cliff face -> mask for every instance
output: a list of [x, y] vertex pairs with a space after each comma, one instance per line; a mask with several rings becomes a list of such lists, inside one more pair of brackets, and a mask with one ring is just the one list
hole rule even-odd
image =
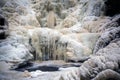
[[[119, 80], [119, 76], [120, 54], [119, 48], [120, 49], [120, 11], [120, 1], [116, 0], [60, 0], [0, 0], [0, 60], [2, 64], [8, 64], [3, 61], [6, 61], [11, 64], [16, 63], [23, 63], [27, 61], [34, 60], [42, 61], [53, 60], [64, 60], [67, 64], [67, 62], [71, 62], [80, 63], [82, 66], [66, 68], [60, 67], [58, 72], [52, 72], [52, 74], [48, 72], [49, 73], [39, 71], [33, 72], [26, 72], [22, 73], [28, 77], [32, 76], [36, 78], [35, 80], [39, 79], [42, 80], [48, 80], [47, 76], [50, 75], [50, 80], [102, 80], [107, 80], [112, 79]], [[20, 79], [27, 80], [26, 78], [22, 77], [19, 78], [20, 73], [15, 72], [11, 75], [2, 70], [3, 66], [0, 67], [3, 73], [9, 75], [6, 79], [4, 75], [0, 75], [2, 79], [9, 80], [9, 77], [12, 76], [17, 73], [19, 75], [13, 78], [18, 77], [18, 80]], [[108, 75], [109, 71], [111, 73], [110, 76]], [[34, 80], [33, 77], [29, 79]], [[45, 74], [42, 76], [40, 75]]]

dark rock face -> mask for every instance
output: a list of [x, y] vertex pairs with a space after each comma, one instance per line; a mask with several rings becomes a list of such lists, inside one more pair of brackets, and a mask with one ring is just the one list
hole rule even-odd
[[0, 39], [5, 39], [7, 37], [8, 33], [8, 23], [6, 19], [1, 15], [0, 16]]
[[106, 11], [105, 15], [108, 16], [113, 16], [120, 13], [120, 1], [118, 0], [113, 0], [115, 1], [111, 0], [107, 0], [105, 3], [106, 7], [105, 5], [106, 9], [105, 13]]

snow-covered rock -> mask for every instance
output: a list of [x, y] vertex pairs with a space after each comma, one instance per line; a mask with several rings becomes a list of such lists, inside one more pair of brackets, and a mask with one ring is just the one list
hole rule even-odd
[[33, 58], [33, 57], [30, 53], [29, 49], [24, 45], [21, 43], [17, 42], [13, 40], [14, 41], [6, 41], [8, 40], [5, 41], [0, 43], [0, 60], [5, 61], [13, 61], [14, 62], [25, 61]]
[[[92, 54], [92, 51], [97, 40], [99, 36], [99, 34], [97, 33], [74, 33], [65, 34], [65, 35], [56, 30], [54, 30], [47, 28], [37, 28], [33, 31], [31, 31], [31, 33], [33, 32], [32, 37], [31, 35], [32, 45], [34, 47], [36, 51], [37, 57], [41, 57], [39, 58], [43, 60], [49, 59], [47, 60], [51, 59], [55, 59], [59, 60], [60, 59], [65, 60], [74, 58], [75, 59], [81, 59], [85, 56], [90, 56], [88, 55]], [[73, 29], [73, 33], [75, 31], [77, 32], [77, 29]], [[72, 28], [68, 29], [71, 30], [72, 30]], [[53, 57], [50, 57], [51, 56]]]

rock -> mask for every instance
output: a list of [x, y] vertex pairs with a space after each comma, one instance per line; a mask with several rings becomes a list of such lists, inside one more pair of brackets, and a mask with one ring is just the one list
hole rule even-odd
[[[9, 0], [11, 1], [6, 1], [6, 3], [2, 8], [1, 6], [2, 13], [5, 17], [5, 21], [7, 20], [9, 23], [9, 35], [7, 38], [6, 37], [0, 41], [0, 60], [2, 60], [14, 62], [19, 62], [28, 60], [33, 59], [33, 55], [30, 53], [34, 52], [34, 51], [30, 44], [29, 43], [29, 36], [27, 31], [30, 29], [34, 29], [32, 28], [40, 26], [35, 16], [35, 12], [31, 9], [30, 5], [30, 1], [26, 0], [20, 0], [22, 1], [16, 0]], [[0, 31], [1, 35], [0, 33], [0, 39], [1, 37], [2, 39], [3, 33], [6, 34], [8, 35], [8, 34], [4, 32], [7, 32], [8, 28], [8, 23], [6, 22], [0, 24], [5, 24], [5, 26], [1, 26], [0, 29], [1, 27]], [[4, 30], [1, 29], [3, 28]], [[1, 20], [0, 22], [2, 22]], [[9, 57], [6, 57], [7, 56]]]
[[98, 40], [96, 44], [94, 49], [94, 53], [97, 53], [95, 52], [99, 51], [99, 49], [106, 47], [108, 45], [109, 45], [110, 42], [115, 39], [120, 38], [120, 27], [115, 28], [106, 30], [106, 32], [101, 35], [101, 36]]
[[39, 76], [40, 75], [45, 74], [46, 73], [39, 70], [38, 70], [34, 72], [32, 72], [30, 73], [31, 77], [33, 77], [34, 78]]
[[19, 25], [26, 26], [33, 26], [40, 27], [40, 25], [36, 18], [34, 13], [32, 14], [26, 14], [28, 15], [18, 17], [19, 19]]
[[69, 28], [58, 29], [61, 33], [66, 34], [79, 33], [88, 33], [88, 31], [82, 27], [80, 23], [78, 23], [74, 25]]
[[9, 26], [13, 27], [11, 26], [15, 25], [20, 26], [20, 25], [27, 26], [25, 25], [29, 26], [28, 25], [39, 27], [37, 26], [40, 26], [35, 16], [35, 11], [34, 13], [33, 9], [31, 9], [30, 5], [30, 1], [26, 0], [23, 1], [23, 0], [22, 1], [16, 0], [17, 1], [13, 0], [11, 1], [6, 1], [6, 4], [1, 8], [5, 17], [7, 18], [9, 22]]
[[[58, 1], [50, 0], [52, 1], [43, 0], [39, 1], [35, 0], [34, 1], [32, 0], [33, 9], [35, 9], [35, 12], [40, 14], [36, 16], [38, 17], [37, 18], [40, 23], [42, 27], [46, 27], [48, 26], [48, 16], [53, 14], [54, 12], [54, 14], [53, 18], [50, 18], [53, 16], [49, 16], [51, 17], [49, 18], [54, 20], [50, 20], [49, 22], [50, 24], [50, 21], [54, 22], [54, 26], [55, 25], [59, 24], [62, 20], [63, 19], [67, 16], [68, 12], [71, 13], [69, 12], [73, 12], [71, 10], [67, 10], [68, 8], [72, 8], [72, 7], [76, 6], [76, 5], [78, 1], [76, 0], [70, 0], [64, 1], [63, 0], [61, 1], [62, 0]], [[74, 22], [72, 21], [73, 22], [68, 22], [71, 24]], [[52, 9], [52, 13], [50, 12]], [[45, 23], [47, 23], [47, 26], [46, 25]], [[55, 20], [54, 18], [55, 16]], [[40, 6], [41, 5], [43, 6]]]
[[[15, 42], [11, 43], [6, 42], [4, 43], [0, 43], [1, 47], [0, 48], [0, 60], [7, 61], [13, 61], [18, 62], [28, 60], [33, 58], [33, 57], [29, 51], [25, 46], [25, 45], [18, 43], [13, 43]], [[7, 56], [7, 57], [6, 58], [6, 56]]]
[[78, 21], [75, 17], [73, 14], [73, 16], [71, 15], [67, 17], [66, 17], [63, 22], [62, 22], [60, 26], [62, 27], [60, 28], [68, 28], [76, 24]]
[[102, 31], [104, 30], [100, 30], [102, 26], [109, 22], [110, 21], [112, 21], [110, 19], [112, 18], [106, 17], [98, 17], [92, 16], [88, 16], [84, 18], [83, 21], [82, 25], [84, 29], [88, 30], [89, 32], [94, 33], [98, 32], [98, 33]]
[[5, 72], [0, 72], [0, 79], [5, 80], [7, 80], [18, 79], [18, 80], [23, 79], [23, 73], [19, 73], [15, 71], [11, 71], [9, 70]]
[[[108, 44], [109, 45], [105, 47], [100, 49], [95, 55], [91, 56], [92, 57], [85, 62], [83, 64], [80, 68], [80, 79], [87, 80], [85, 79], [90, 80], [93, 78], [97, 78], [94, 76], [97, 76], [98, 77], [101, 73], [102, 72], [109, 69], [116, 72], [117, 73], [119, 73], [115, 70], [119, 70], [118, 64], [119, 66], [120, 48], [119, 50], [120, 46], [120, 40], [118, 39], [116, 40], [115, 40], [112, 42]], [[93, 75], [89, 74], [91, 75], [89, 77], [88, 75], [90, 71]], [[106, 73], [104, 73], [104, 75], [108, 74]], [[108, 78], [111, 76], [105, 76], [108, 77]], [[112, 76], [115, 78], [117, 77]], [[99, 66], [96, 66], [97, 65]]]
[[60, 18], [65, 19], [68, 14], [68, 12], [64, 10], [64, 11], [61, 12]]
[[78, 0], [65, 0], [67, 1], [63, 1], [63, 2], [65, 6], [65, 8], [66, 8], [74, 7], [76, 5], [77, 1]]
[[8, 0], [1, 0], [0, 3], [0, 7], [3, 7], [7, 1]]
[[0, 72], [4, 72], [9, 70], [11, 66], [11, 64], [4, 61], [0, 61], [0, 64], [3, 64], [1, 65], [0, 66]]
[[116, 27], [120, 26], [120, 15], [117, 15], [113, 17], [112, 16], [111, 20], [110, 20], [103, 25], [99, 28], [99, 31], [104, 32], [105, 30], [113, 27], [113, 28]]
[[28, 71], [24, 71], [24, 72], [23, 76], [26, 77], [30, 77], [31, 76], [29, 72]]
[[100, 16], [104, 14], [104, 1], [102, 0], [95, 0], [97, 1], [92, 0], [87, 3], [89, 3], [88, 6], [87, 11], [87, 15], [91, 15]]
[[69, 58], [67, 59], [81, 59], [85, 58], [85, 57], [90, 55], [91, 53], [92, 55], [92, 51], [95, 44], [99, 36], [99, 34], [93, 33], [84, 33], [80, 34], [68, 34], [68, 37], [65, 37], [61, 38], [62, 43], [64, 41], [69, 42], [67, 44], [67, 48], [71, 48], [69, 49], [67, 49], [67, 55], [68, 53], [69, 51], [69, 56], [68, 54]]

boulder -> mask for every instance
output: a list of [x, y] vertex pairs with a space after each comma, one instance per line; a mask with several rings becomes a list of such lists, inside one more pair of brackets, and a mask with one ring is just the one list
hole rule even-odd
[[15, 62], [19, 62], [29, 60], [33, 58], [33, 57], [26, 46], [24, 45], [13, 41], [13, 42], [6, 41], [1, 43], [0, 44], [0, 61], [6, 61]]
[[101, 49], [105, 47], [110, 44], [111, 41], [115, 39], [120, 38], [120, 27], [115, 27], [111, 28], [107, 29], [109, 30], [105, 30], [107, 31], [103, 33], [96, 43], [94, 50], [94, 54], [95, 53], [98, 51], [100, 50], [98, 49]]
[[[110, 78], [115, 79], [115, 80], [120, 78], [119, 69], [119, 63], [120, 57], [119, 59], [120, 55], [120, 48], [119, 50], [120, 46], [120, 39], [115, 39], [117, 40], [114, 40], [105, 47], [100, 49], [99, 50], [95, 55], [91, 56], [92, 57], [83, 63], [83, 64], [80, 68], [80, 79], [84, 80], [88, 79], [86, 80], [92, 80], [90, 79], [94, 80], [98, 80], [104, 77], [105, 79], [109, 79]], [[92, 73], [89, 73], [90, 72]]]

